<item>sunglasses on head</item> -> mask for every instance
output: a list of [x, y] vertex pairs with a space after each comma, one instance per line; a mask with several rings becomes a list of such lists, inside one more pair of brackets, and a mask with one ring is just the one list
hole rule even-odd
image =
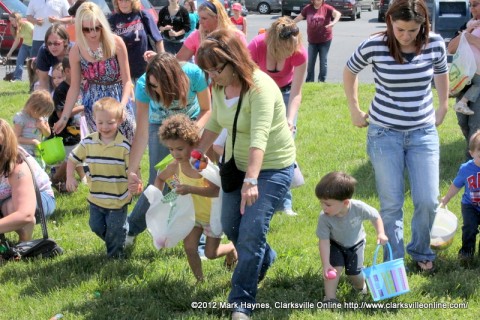
[[95, 26], [94, 28], [84, 27], [82, 27], [83, 34], [84, 33], [89, 33], [93, 32], [97, 33], [103, 28], [100, 26]]
[[297, 36], [299, 33], [299, 28], [296, 26], [294, 26], [286, 27], [284, 24], [281, 31], [279, 34], [280, 39], [285, 40], [289, 39], [294, 36]]

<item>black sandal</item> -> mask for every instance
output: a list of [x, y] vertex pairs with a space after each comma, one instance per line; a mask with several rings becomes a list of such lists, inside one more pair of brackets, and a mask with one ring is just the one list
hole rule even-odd
[[[421, 261], [417, 261], [416, 263], [417, 267], [422, 273], [429, 274], [433, 274], [435, 270], [435, 265], [434, 267], [433, 261], [425, 260]], [[433, 267], [429, 268], [427, 266], [429, 262], [433, 265], [431, 266]]]

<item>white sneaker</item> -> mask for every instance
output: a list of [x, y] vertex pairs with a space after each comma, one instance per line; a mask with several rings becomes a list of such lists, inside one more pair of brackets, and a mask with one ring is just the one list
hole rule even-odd
[[234, 320], [250, 320], [251, 318], [247, 315], [245, 313], [239, 312], [233, 312], [232, 315], [231, 319]]
[[125, 243], [125, 247], [129, 247], [133, 246], [135, 242], [135, 238], [136, 238], [135, 236], [131, 236], [127, 235], [126, 238]]
[[473, 115], [474, 113], [474, 111], [469, 108], [467, 103], [464, 102], [460, 100], [453, 106], [453, 108], [456, 112], [461, 113], [467, 115]]
[[291, 216], [297, 216], [298, 214], [291, 209], [285, 209], [284, 212], [286, 215]]

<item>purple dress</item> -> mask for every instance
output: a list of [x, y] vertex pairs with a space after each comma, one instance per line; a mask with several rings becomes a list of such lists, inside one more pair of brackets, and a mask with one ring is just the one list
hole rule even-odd
[[[93, 115], [93, 104], [100, 99], [106, 97], [111, 97], [121, 101], [122, 97], [123, 87], [121, 77], [119, 64], [116, 55], [103, 61], [90, 62], [81, 57], [80, 60], [82, 76], [85, 81], [82, 90], [82, 100], [84, 107], [85, 117], [90, 131], [96, 131], [96, 127]], [[130, 99], [125, 109], [126, 119], [119, 127], [120, 132], [131, 142], [132, 142], [136, 126], [134, 114], [131, 101]]]

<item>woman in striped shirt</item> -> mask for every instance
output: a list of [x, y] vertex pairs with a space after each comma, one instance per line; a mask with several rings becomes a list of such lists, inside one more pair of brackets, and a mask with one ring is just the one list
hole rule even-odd
[[[411, 226], [412, 239], [405, 249], [422, 271], [432, 272], [434, 268], [433, 263], [436, 254], [430, 249], [430, 232], [438, 203], [439, 189], [439, 140], [436, 127], [442, 123], [448, 108], [448, 70], [444, 40], [438, 35], [430, 33], [428, 10], [423, 0], [395, 0], [386, 14], [387, 30], [373, 36], [361, 44], [348, 61], [344, 71], [344, 85], [353, 124], [360, 128], [368, 126], [367, 143], [367, 151], [374, 169], [381, 207], [380, 212], [385, 225], [385, 230], [392, 246], [394, 259], [404, 258], [403, 227], [403, 209], [405, 189], [404, 182], [404, 173], [407, 168], [414, 210]], [[358, 98], [358, 83], [357, 74], [370, 64], [373, 68], [376, 92], [367, 114], [360, 109]], [[439, 105], [438, 110], [434, 110], [431, 83], [433, 78], [438, 93]]]

